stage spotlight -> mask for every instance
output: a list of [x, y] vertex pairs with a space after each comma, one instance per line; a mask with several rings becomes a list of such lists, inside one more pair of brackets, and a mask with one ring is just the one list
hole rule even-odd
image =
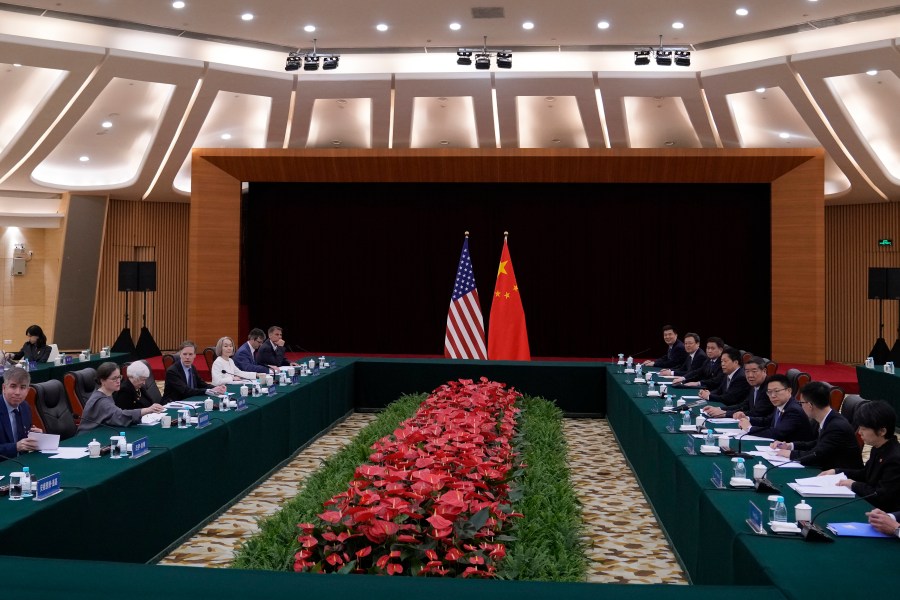
[[459, 49], [457, 53], [458, 56], [457, 63], [459, 65], [467, 66], [472, 64], [471, 55], [472, 57], [472, 52], [468, 50], [463, 49]]
[[679, 50], [674, 52], [675, 56], [674, 61], [675, 65], [680, 66], [687, 67], [691, 65], [691, 53], [692, 52], [688, 51]]
[[477, 53], [475, 61], [475, 68], [481, 70], [490, 69], [490, 53]]
[[656, 50], [655, 55], [656, 64], [660, 66], [672, 66], [672, 50], [661, 50]]
[[313, 71], [318, 70], [319, 66], [319, 55], [306, 55], [304, 58], [304, 67], [303, 67], [305, 71]]
[[335, 70], [338, 66], [339, 60], [339, 56], [335, 55], [323, 57], [322, 70]]
[[508, 69], [512, 67], [512, 54], [509, 52], [497, 52], [496, 57], [496, 64], [498, 68]]
[[636, 50], [634, 53], [634, 65], [639, 66], [648, 65], [650, 62], [650, 50]]
[[299, 69], [303, 58], [303, 56], [301, 53], [293, 52], [288, 55], [286, 60], [285, 69], [287, 71], [295, 71]]

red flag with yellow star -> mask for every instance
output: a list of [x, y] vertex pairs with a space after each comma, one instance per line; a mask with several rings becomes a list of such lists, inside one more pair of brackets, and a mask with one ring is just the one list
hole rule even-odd
[[490, 314], [488, 340], [488, 358], [492, 360], [531, 360], [524, 311], [508, 247], [507, 240], [505, 236]]

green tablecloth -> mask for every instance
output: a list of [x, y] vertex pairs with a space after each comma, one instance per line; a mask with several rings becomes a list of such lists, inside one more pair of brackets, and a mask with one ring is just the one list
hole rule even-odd
[[58, 366], [51, 363], [39, 363], [34, 370], [31, 371], [31, 382], [36, 383], [45, 382], [51, 380], [57, 380], [62, 381], [65, 373], [80, 370], [89, 367], [96, 369], [99, 365], [105, 362], [113, 362], [120, 364], [127, 361], [130, 355], [127, 353], [111, 353], [110, 357], [101, 359], [99, 354], [92, 354], [89, 361], [78, 361], [76, 354], [72, 363]]
[[857, 366], [856, 371], [861, 397], [872, 400], [884, 400], [892, 405], [896, 413], [900, 416], [900, 375], [884, 373], [880, 366], [873, 369], [869, 369], [863, 366]]

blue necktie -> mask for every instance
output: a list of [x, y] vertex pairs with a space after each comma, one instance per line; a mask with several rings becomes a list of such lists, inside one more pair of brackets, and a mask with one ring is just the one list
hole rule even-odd
[[192, 376], [191, 371], [189, 368], [186, 372], [187, 387], [192, 388]]
[[776, 409], [774, 418], [773, 423], [773, 428], [777, 426], [781, 414], [781, 410]]

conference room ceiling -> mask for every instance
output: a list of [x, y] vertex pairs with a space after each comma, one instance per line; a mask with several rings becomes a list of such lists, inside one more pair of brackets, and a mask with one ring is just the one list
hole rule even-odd
[[[699, 148], [822, 147], [826, 153], [825, 201], [833, 204], [900, 200], [900, 50], [900, 4], [871, 0], [693, 0], [677, 4], [639, 0], [527, 0], [458, 3], [429, 0], [343, 0], [326, 4], [285, 0], [187, 0], [180, 10], [169, 0], [62, 0], [0, 3], [0, 189], [0, 198], [44, 198], [66, 191], [107, 194], [117, 199], [189, 202], [191, 148], [489, 148]], [[482, 70], [456, 64], [458, 47], [481, 48], [485, 35], [488, 48], [513, 51], [512, 68]], [[340, 65], [332, 71], [284, 71], [286, 54], [292, 50], [312, 51], [314, 37], [320, 53], [340, 53]], [[690, 48], [692, 66], [634, 66], [634, 48], [656, 46]]]

